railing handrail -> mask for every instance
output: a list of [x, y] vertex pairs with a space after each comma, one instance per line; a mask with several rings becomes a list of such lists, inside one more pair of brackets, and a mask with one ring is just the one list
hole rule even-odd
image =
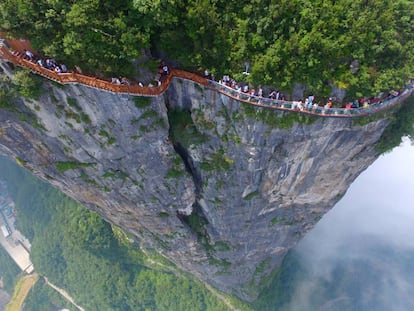
[[134, 96], [143, 96], [154, 97], [163, 94], [168, 88], [173, 78], [178, 78], [189, 80], [214, 90], [224, 95], [241, 102], [260, 107], [324, 117], [335, 117], [344, 118], [364, 116], [379, 112], [389, 108], [401, 102], [409, 96], [414, 91], [413, 84], [408, 87], [396, 97], [372, 104], [368, 107], [350, 108], [335, 108], [337, 107], [326, 108], [318, 106], [307, 109], [304, 105], [300, 110], [296, 101], [289, 101], [266, 98], [244, 93], [228, 86], [206, 78], [194, 73], [178, 69], [172, 69], [160, 85], [154, 86], [141, 86], [137, 84], [118, 84], [91, 76], [75, 72], [59, 73], [48, 69], [26, 59], [21, 56], [11, 52], [7, 46], [4, 45], [0, 47], [0, 54], [14, 64], [29, 69], [33, 72], [61, 84], [81, 84], [113, 93], [126, 94]]
[[[397, 96], [383, 101], [371, 104], [369, 107], [349, 108], [343, 108], [335, 107], [327, 108], [319, 106], [307, 109], [303, 103], [303, 110], [298, 109], [296, 101], [277, 100], [253, 95], [239, 91], [231, 87], [212, 80], [208, 80], [210, 86], [217, 91], [236, 100], [257, 106], [285, 111], [295, 112], [299, 113], [319, 116], [324, 117], [356, 117], [369, 115], [392, 107], [406, 99], [414, 91], [414, 87], [411, 85]], [[296, 109], [292, 107], [296, 105]]]

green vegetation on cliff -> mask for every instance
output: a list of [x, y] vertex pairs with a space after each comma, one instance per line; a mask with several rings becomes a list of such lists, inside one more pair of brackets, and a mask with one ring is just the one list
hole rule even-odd
[[402, 86], [404, 81], [414, 72], [414, 37], [414, 2], [404, 0], [344, 0], [334, 1], [312, 0], [252, 0], [244, 1], [204, 0], [191, 1], [183, 0], [122, 0], [114, 2], [107, 0], [26, 0], [6, 0], [0, 4], [0, 29], [30, 39], [36, 48], [71, 65], [79, 65], [85, 70], [101, 71], [107, 74], [132, 74], [135, 70], [130, 60], [140, 57], [143, 51], [152, 50], [155, 56], [160, 52], [179, 62], [181, 66], [195, 70], [208, 69], [217, 75], [225, 73], [240, 77], [246, 62], [250, 63], [250, 79], [256, 83], [278, 86], [283, 90], [290, 90], [296, 81], [307, 85], [310, 92], [328, 93], [330, 84], [349, 89], [349, 95], [370, 94]]
[[19, 267], [18, 267], [2, 246], [0, 246], [0, 279], [2, 280], [3, 284], [3, 289], [7, 291], [8, 293], [12, 293], [13, 292], [13, 288], [17, 280], [17, 276], [19, 275], [20, 271]]
[[381, 153], [387, 152], [398, 146], [401, 142], [403, 137], [407, 137], [413, 141], [414, 141], [414, 98], [412, 95], [403, 106], [398, 111], [398, 112], [390, 116], [391, 122], [384, 132], [377, 144], [377, 150]]
[[24, 311], [36, 311], [55, 310], [59, 310], [59, 308], [63, 307], [71, 311], [75, 311], [79, 310], [75, 307], [52, 288], [45, 283], [43, 279], [39, 279], [34, 286], [30, 291], [24, 302]]
[[[125, 234], [121, 234], [119, 229], [114, 228], [95, 213], [91, 212], [53, 188], [41, 182], [7, 161], [0, 159], [0, 172], [7, 178], [11, 195], [15, 198], [18, 215], [18, 228], [32, 241], [32, 251], [31, 256], [37, 272], [48, 277], [51, 282], [66, 289], [79, 305], [88, 310], [218, 310], [227, 310], [226, 306], [216, 298], [201, 284], [173, 274], [150, 269], [143, 265], [147, 260], [147, 256], [140, 251], [138, 245], [125, 238]], [[37, 296], [33, 295], [29, 298], [30, 310], [40, 310], [35, 308], [36, 302], [42, 302], [41, 306], [51, 305], [46, 299], [56, 300], [55, 296], [50, 293], [40, 283]], [[157, 258], [152, 256], [152, 261]]]
[[25, 69], [19, 69], [15, 71], [15, 75], [13, 81], [9, 78], [5, 76], [2, 77], [0, 81], [0, 108], [9, 110], [14, 111], [19, 111], [14, 103], [19, 94], [20, 95], [27, 98], [36, 99], [41, 95], [42, 91], [41, 87], [42, 79], [29, 71]]

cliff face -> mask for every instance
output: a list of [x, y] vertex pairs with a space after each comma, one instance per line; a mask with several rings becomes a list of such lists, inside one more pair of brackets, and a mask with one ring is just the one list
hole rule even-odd
[[13, 157], [37, 175], [97, 212], [109, 221], [134, 234], [144, 248], [154, 248], [185, 270], [220, 289], [248, 300], [255, 299], [261, 281], [280, 264], [288, 249], [295, 245], [341, 197], [355, 178], [377, 158], [374, 146], [388, 122], [382, 119], [360, 127], [345, 119], [314, 119], [298, 114], [290, 114], [250, 107], [188, 81], [176, 79], [164, 95], [156, 98], [148, 99], [113, 94], [81, 86], [58, 87], [48, 82], [44, 83], [45, 93], [38, 101], [22, 100], [16, 106], [30, 111], [36, 122], [23, 121], [17, 112], [0, 110], [0, 153]]

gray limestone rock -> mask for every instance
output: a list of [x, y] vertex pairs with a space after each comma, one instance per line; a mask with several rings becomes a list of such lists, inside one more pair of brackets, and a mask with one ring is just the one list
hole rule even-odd
[[[278, 268], [286, 252], [295, 245], [342, 196], [354, 179], [378, 157], [374, 147], [389, 121], [382, 119], [361, 126], [348, 119], [311, 118], [300, 114], [289, 114], [250, 106], [239, 102], [189, 81], [174, 79], [172, 85], [162, 96], [150, 99], [115, 94], [77, 85], [60, 87], [44, 81], [45, 94], [37, 101], [20, 99], [17, 106], [30, 112], [38, 123], [22, 122], [16, 112], [0, 110], [0, 153], [14, 158], [32, 172], [103, 216], [106, 220], [134, 234], [144, 248], [155, 248], [182, 269], [218, 288], [246, 300], [253, 300], [269, 275]], [[192, 117], [172, 137], [170, 130], [176, 120], [169, 118], [168, 109], [186, 113]]]

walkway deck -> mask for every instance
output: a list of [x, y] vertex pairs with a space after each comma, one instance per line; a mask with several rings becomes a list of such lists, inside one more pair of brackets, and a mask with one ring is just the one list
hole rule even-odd
[[150, 97], [159, 96], [167, 90], [173, 78], [178, 78], [192, 81], [209, 88], [236, 100], [251, 105], [283, 111], [299, 113], [324, 117], [332, 117], [347, 118], [364, 116], [374, 114], [392, 107], [400, 103], [412, 94], [414, 89], [412, 85], [408, 86], [399, 96], [372, 104], [367, 108], [329, 108], [319, 107], [308, 109], [298, 109], [297, 102], [289, 101], [275, 100], [246, 94], [227, 86], [187, 71], [176, 69], [172, 69], [169, 75], [165, 77], [160, 86], [141, 86], [137, 84], [116, 84], [106, 80], [91, 76], [75, 72], [63, 73], [57, 73], [28, 60], [23, 57], [25, 48], [33, 51], [28, 40], [4, 40], [4, 44], [0, 44], [0, 57], [4, 58], [14, 64], [28, 69], [37, 74], [61, 84], [80, 84], [110, 92], [135, 96], [143, 96]]

